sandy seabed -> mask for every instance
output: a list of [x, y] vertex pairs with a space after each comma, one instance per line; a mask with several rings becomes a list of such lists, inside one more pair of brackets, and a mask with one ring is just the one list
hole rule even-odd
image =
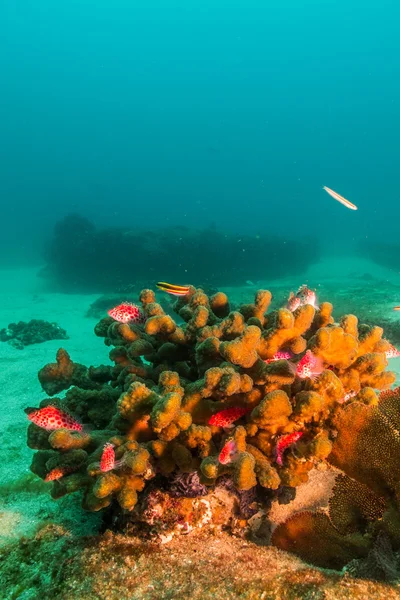
[[[261, 547], [224, 533], [217, 536], [191, 535], [176, 538], [167, 545], [159, 546], [108, 533], [99, 536], [100, 515], [87, 514], [80, 509], [78, 496], [70, 496], [55, 502], [49, 496], [49, 486], [29, 471], [32, 452], [26, 445], [27, 420], [23, 408], [36, 405], [45, 397], [37, 378], [37, 371], [48, 362], [52, 362], [59, 347], [64, 346], [74, 361], [94, 365], [109, 363], [108, 348], [92, 333], [96, 320], [85, 316], [88, 307], [99, 295], [56, 294], [45, 291], [44, 282], [36, 276], [36, 269], [2, 269], [0, 273], [0, 329], [12, 322], [36, 318], [54, 321], [67, 330], [69, 340], [55, 340], [18, 350], [7, 343], [0, 343], [0, 381], [1, 387], [0, 434], [0, 600], [65, 599], [100, 600], [179, 599], [294, 599], [325, 600], [347, 598], [400, 598], [400, 587], [359, 580], [333, 572], [310, 567], [297, 558], [270, 547]], [[321, 286], [335, 290], [343, 297], [350, 296], [355, 285], [367, 290], [364, 298], [370, 296], [374, 314], [380, 311], [385, 318], [400, 319], [399, 314], [392, 311], [393, 306], [400, 303], [400, 275], [365, 262], [342, 258], [315, 265], [301, 281], [255, 282], [254, 286], [224, 290], [237, 302], [248, 301], [257, 287], [282, 288], [285, 294], [307, 280], [311, 287]], [[289, 510], [326, 504], [326, 489], [317, 478], [312, 486], [298, 491], [296, 502]], [[274, 520], [280, 521], [288, 509], [275, 507]], [[390, 368], [400, 375], [400, 359], [392, 359]], [[328, 295], [321, 300], [332, 300]]]

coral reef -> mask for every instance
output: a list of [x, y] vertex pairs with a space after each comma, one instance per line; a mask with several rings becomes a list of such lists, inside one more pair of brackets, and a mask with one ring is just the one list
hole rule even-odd
[[[237, 235], [212, 228], [201, 230], [193, 230], [183, 227], [173, 227], [155, 230], [109, 228], [104, 230], [98, 230], [87, 220], [77, 215], [69, 215], [56, 225], [53, 238], [45, 255], [47, 265], [41, 274], [50, 280], [52, 285], [69, 293], [73, 290], [88, 290], [96, 292], [118, 292], [131, 284], [133, 272], [136, 285], [135, 292], [153, 283], [154, 279], [163, 280], [167, 274], [170, 281], [175, 283], [207, 286], [236, 285], [250, 279], [263, 279], [301, 273], [311, 264], [319, 259], [319, 247], [316, 239], [295, 240], [266, 234], [254, 235]], [[260, 256], [268, 256], [268, 262], [258, 260]]]
[[[193, 485], [193, 477], [188, 485], [183, 485], [178, 490], [174, 480], [167, 490], [160, 489], [158, 480], [153, 481], [146, 492], [139, 496], [137, 505], [132, 513], [117, 509], [108, 511], [104, 520], [104, 526], [105, 530], [121, 531], [130, 536], [137, 536], [143, 539], [149, 539], [162, 544], [170, 542], [176, 535], [192, 533], [197, 535], [201, 531], [213, 534], [219, 533], [223, 530], [229, 530], [240, 536], [248, 531], [247, 520], [257, 512], [255, 492], [239, 492], [228, 482], [223, 480], [211, 490], [209, 486]], [[185, 479], [185, 475], [180, 475], [180, 479]]]
[[[38, 374], [42, 387], [51, 397], [41, 401], [39, 411], [51, 404], [66, 422], [68, 412], [74, 415], [74, 430], [60, 429], [49, 431], [31, 422], [28, 431], [28, 446], [36, 450], [30, 469], [44, 479], [51, 480], [54, 499], [82, 489], [84, 509], [95, 511], [108, 507], [134, 513], [156, 493], [173, 488], [188, 491], [188, 496], [201, 500], [206, 486], [211, 493], [223, 485], [234, 490], [246, 519], [252, 514], [252, 504], [262, 498], [267, 505], [273, 496], [282, 497], [307, 480], [310, 469], [327, 460], [343, 469], [344, 455], [358, 473], [365, 473], [373, 457], [362, 437], [364, 422], [357, 411], [375, 415], [373, 439], [382, 438], [381, 453], [396, 441], [396, 436], [386, 426], [386, 418], [377, 407], [379, 400], [374, 390], [390, 388], [396, 376], [387, 370], [386, 353], [390, 347], [381, 328], [359, 325], [356, 316], [347, 315], [335, 324], [330, 303], [322, 303], [318, 309], [307, 303], [292, 311], [283, 308], [267, 313], [272, 295], [266, 290], [258, 291], [253, 302], [231, 312], [228, 298], [221, 292], [209, 297], [202, 290], [191, 287], [188, 294], [175, 302], [174, 309], [183, 323], [179, 324], [157, 303], [154, 291], [145, 288], [140, 295], [141, 307], [146, 318], [144, 323], [119, 323], [107, 315], [95, 326], [95, 334], [109, 346], [112, 365], [88, 368], [73, 362], [65, 350], [58, 350], [57, 362], [45, 366]], [[383, 497], [399, 470], [391, 461], [380, 476], [380, 487], [373, 492]], [[313, 356], [324, 366], [318, 377], [305, 377], [298, 367]], [[346, 549], [345, 562], [371, 548], [358, 536]], [[358, 444], [362, 444], [366, 464], [361, 467], [356, 460]], [[335, 527], [322, 519], [324, 532]], [[391, 412], [391, 404], [386, 400], [384, 414]], [[67, 389], [64, 400], [53, 396]], [[281, 359], [282, 353], [289, 353], [290, 359]]]
[[0, 341], [6, 342], [18, 349], [22, 349], [28, 345], [40, 343], [50, 340], [59, 339], [63, 340], [68, 338], [67, 332], [56, 323], [49, 322], [42, 320], [33, 319], [27, 322], [10, 323], [7, 328], [0, 329]]
[[[317, 291], [318, 297], [328, 298], [335, 308], [336, 315], [356, 314], [360, 323], [372, 326], [378, 325], [384, 329], [385, 338], [396, 344], [400, 344], [400, 324], [399, 313], [393, 311], [393, 307], [399, 303], [400, 286], [385, 279], [383, 280], [377, 277], [369, 276], [360, 272], [349, 271], [345, 276], [345, 280], [339, 286], [335, 279], [330, 280], [329, 277], [320, 281]], [[281, 287], [270, 286], [273, 297], [273, 307], [284, 305], [288, 291]]]
[[400, 388], [381, 392], [379, 398], [365, 387], [359, 394], [359, 399], [351, 403], [336, 414], [333, 423], [337, 433], [328, 461], [345, 473], [337, 477], [329, 505], [329, 513], [300, 512], [293, 516], [274, 531], [272, 540], [278, 547], [295, 552], [308, 561], [321, 566], [339, 568], [349, 563], [350, 573], [391, 580], [398, 577], [400, 564], [394, 553], [400, 549]]

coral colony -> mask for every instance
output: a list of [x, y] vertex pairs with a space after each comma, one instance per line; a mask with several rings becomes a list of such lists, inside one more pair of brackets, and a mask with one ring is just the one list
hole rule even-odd
[[[198, 502], [179, 515], [179, 527], [186, 532], [196, 524], [211, 519], [221, 488], [236, 495], [242, 523], [273, 498], [293, 494], [294, 488], [307, 481], [311, 470], [325, 461], [341, 469], [327, 513], [299, 512], [274, 530], [271, 542], [320, 566], [341, 567], [354, 559], [366, 559], [383, 537], [396, 549], [400, 547], [400, 390], [389, 390], [396, 376], [387, 369], [389, 358], [399, 354], [383, 336], [383, 329], [360, 324], [354, 315], [344, 315], [338, 323], [333, 320], [331, 303], [322, 302], [317, 309], [315, 294], [305, 286], [290, 296], [287, 307], [267, 313], [272, 293], [260, 289], [253, 302], [231, 312], [228, 297], [220, 291], [209, 298], [202, 290], [189, 287], [187, 293], [178, 297], [173, 307], [184, 323], [180, 325], [157, 304], [154, 292], [146, 288], [140, 295], [140, 306], [119, 306], [95, 326], [95, 332], [110, 348], [111, 365], [88, 368], [73, 362], [65, 350], [58, 350], [56, 363], [46, 365], [38, 374], [42, 387], [51, 398], [43, 400], [38, 409], [29, 409], [28, 445], [35, 450], [31, 470], [51, 484], [54, 499], [81, 490], [84, 508], [92, 512], [108, 508], [132, 516], [139, 512], [156, 533], [164, 530], [162, 523], [183, 510], [184, 502]], [[64, 400], [53, 396], [67, 389]]]
[[7, 328], [0, 329], [0, 341], [6, 342], [18, 349], [23, 349], [25, 346], [33, 344], [42, 343], [49, 340], [58, 339], [68, 339], [68, 336], [65, 330], [55, 323], [51, 323], [43, 320], [32, 319], [31, 321], [27, 322], [10, 323]]

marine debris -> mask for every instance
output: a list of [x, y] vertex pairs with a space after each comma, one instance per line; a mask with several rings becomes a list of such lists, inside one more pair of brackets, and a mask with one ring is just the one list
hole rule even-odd
[[33, 319], [28, 322], [20, 321], [17, 323], [10, 323], [7, 328], [0, 329], [0, 341], [6, 342], [18, 349], [22, 349], [28, 345], [40, 343], [50, 340], [59, 339], [68, 339], [67, 332], [56, 323], [42, 320]]
[[[186, 533], [194, 526], [209, 523], [226, 525], [229, 501], [223, 494], [233, 490], [245, 506], [234, 525], [244, 525], [258, 502], [267, 505], [273, 497], [284, 496], [306, 481], [312, 468], [327, 461], [342, 469], [346, 459], [360, 475], [366, 471], [353, 458], [361, 447], [362, 458], [374, 466], [377, 458], [371, 448], [378, 446], [382, 462], [395, 437], [384, 415], [364, 444], [363, 420], [358, 415], [381, 414], [377, 390], [387, 390], [395, 382], [395, 374], [387, 370], [390, 343], [383, 338], [383, 329], [359, 324], [355, 315], [345, 315], [336, 324], [330, 303], [322, 302], [318, 309], [308, 302], [291, 311], [285, 307], [268, 313], [272, 293], [259, 289], [253, 302], [231, 312], [228, 297], [220, 291], [209, 298], [201, 289], [190, 288], [188, 294], [175, 300], [174, 311], [184, 323], [180, 325], [157, 303], [153, 290], [143, 289], [139, 299], [145, 322], [119, 322], [106, 315], [95, 327], [95, 334], [109, 346], [112, 365], [86, 367], [73, 362], [65, 350], [59, 349], [56, 363], [48, 364], [39, 371], [40, 384], [50, 397], [40, 402], [40, 410], [51, 404], [83, 426], [81, 432], [62, 428], [50, 431], [32, 422], [28, 429], [28, 446], [36, 450], [30, 469], [44, 480], [57, 469], [51, 490], [54, 498], [82, 490], [84, 508], [95, 512], [109, 507], [156, 524], [159, 532], [166, 521]], [[168, 489], [188, 490], [188, 498], [173, 499]], [[385, 475], [398, 473], [393, 460], [386, 460]], [[373, 546], [358, 537], [356, 547], [366, 551]], [[345, 562], [358, 556], [352, 545], [345, 555]], [[296, 531], [301, 537], [311, 518]], [[386, 491], [390, 487], [381, 474], [379, 480]], [[309, 362], [311, 356], [318, 365], [317, 374]], [[278, 534], [274, 533], [274, 543], [283, 547]], [[64, 400], [53, 396], [67, 389]], [[342, 566], [341, 554], [334, 566]], [[281, 540], [289, 537], [282, 528]], [[322, 517], [325, 532], [327, 516]]]

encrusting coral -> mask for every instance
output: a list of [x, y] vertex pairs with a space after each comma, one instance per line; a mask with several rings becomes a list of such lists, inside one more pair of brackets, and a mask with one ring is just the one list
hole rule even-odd
[[[387, 418], [377, 407], [379, 401], [375, 391], [390, 388], [396, 376], [386, 370], [389, 342], [382, 338], [383, 329], [358, 325], [357, 318], [351, 315], [334, 324], [331, 305], [323, 302], [318, 309], [305, 303], [292, 311], [285, 307], [267, 314], [272, 295], [264, 289], [258, 292], [253, 303], [231, 312], [228, 297], [220, 292], [209, 298], [202, 290], [191, 287], [188, 294], [177, 299], [173, 309], [183, 322], [178, 323], [164, 311], [151, 290], [143, 290], [139, 297], [145, 318], [143, 323], [120, 323], [107, 316], [96, 325], [95, 332], [111, 348], [110, 357], [114, 365], [87, 368], [72, 361], [64, 349], [58, 352], [56, 363], [45, 366], [38, 375], [43, 388], [51, 396], [67, 389], [64, 400], [54, 397], [43, 400], [40, 408], [52, 404], [64, 411], [70, 411], [82, 426], [81, 431], [62, 429], [50, 431], [31, 423], [28, 432], [28, 446], [37, 450], [30, 469], [40, 477], [53, 479], [52, 495], [54, 499], [82, 489], [84, 508], [95, 512], [116, 502], [124, 511], [133, 511], [143, 490], [156, 490], [170, 480], [176, 481], [177, 474], [186, 474], [202, 497], [205, 485], [211, 492], [220, 481], [231, 481], [236, 490], [243, 493], [256, 488], [268, 497], [307, 481], [309, 471], [320, 462], [328, 459], [343, 469], [344, 456], [355, 472], [368, 471], [368, 464], [359, 464], [356, 444], [362, 444], [364, 461], [375, 459], [362, 440], [364, 419], [357, 416], [363, 412], [374, 415], [375, 428], [370, 444], [386, 425]], [[393, 481], [399, 469], [392, 460], [387, 462], [373, 491], [380, 496], [400, 492]], [[351, 541], [345, 559], [354, 557], [353, 545], [362, 552], [368, 548], [361, 537]], [[104, 447], [111, 455], [110, 469], [102, 468]], [[349, 441], [342, 432], [350, 410], [351, 417]], [[323, 517], [318, 517], [328, 536], [333, 525]], [[397, 431], [386, 433], [385, 443], [397, 442]], [[315, 377], [314, 362], [321, 366]], [[386, 414], [392, 410], [387, 402]]]
[[400, 388], [384, 391], [378, 397], [368, 388], [364, 388], [355, 400], [336, 414], [332, 423], [338, 433], [327, 461], [345, 472], [337, 478], [329, 504], [329, 513], [299, 512], [277, 528], [273, 535], [273, 542], [280, 548], [295, 552], [308, 561], [321, 566], [339, 568], [350, 562], [349, 572], [363, 576], [391, 579], [399, 577], [400, 564], [394, 567], [395, 558], [393, 552], [400, 549]]

